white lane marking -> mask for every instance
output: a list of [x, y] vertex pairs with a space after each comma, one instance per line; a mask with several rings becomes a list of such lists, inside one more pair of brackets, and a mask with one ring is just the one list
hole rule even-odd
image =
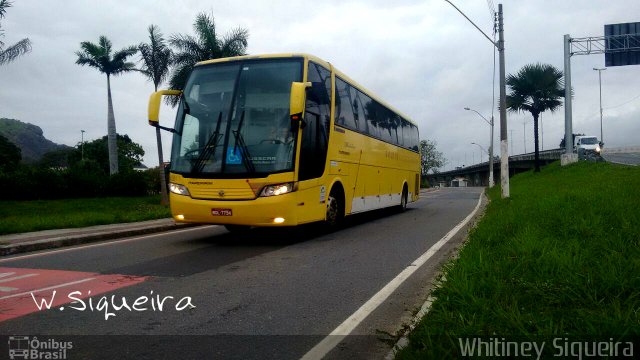
[[[26, 278], [38, 275], [39, 274], [34, 273], [30, 274], [26, 274], [13, 277], [5, 278], [3, 278], [15, 274], [15, 272], [12, 272], [8, 273], [4, 273], [0, 274], [0, 278], [4, 279], [0, 279], [0, 283], [8, 282], [24, 278]], [[11, 292], [17, 290], [19, 288], [11, 287], [0, 286], [0, 292]]]
[[408, 266], [349, 317], [320, 342], [305, 354], [302, 358], [303, 360], [320, 359], [324, 357], [348, 335], [369, 315], [381, 304], [406, 280], [432, 257], [435, 253], [464, 227], [475, 215], [480, 207], [481, 202], [484, 191], [484, 189], [479, 197], [477, 205], [471, 213], [436, 243], [412, 263]]
[[24, 259], [54, 254], [63, 252], [74, 251], [88, 248], [105, 246], [128, 242], [140, 240], [155, 236], [161, 235], [174, 234], [213, 227], [219, 225], [210, 225], [206, 226], [202, 226], [191, 228], [157, 233], [141, 236], [119, 240], [102, 242], [95, 244], [81, 246], [77, 246], [61, 249], [26, 255], [12, 257], [8, 258], [0, 259], [0, 263], [5, 262]]
[[96, 279], [94, 278], [88, 278], [84, 279], [52, 286], [44, 288], [32, 290], [26, 292], [15, 294], [0, 297], [0, 300], [26, 295], [28, 295], [37, 292], [49, 290], [67, 286], [74, 285], [92, 280]]
[[[0, 283], [8, 282], [19, 279], [26, 278], [38, 275], [39, 274], [33, 273], [31, 274], [26, 274], [13, 277], [4, 279], [0, 279]], [[13, 274], [15, 274], [14, 272]]]

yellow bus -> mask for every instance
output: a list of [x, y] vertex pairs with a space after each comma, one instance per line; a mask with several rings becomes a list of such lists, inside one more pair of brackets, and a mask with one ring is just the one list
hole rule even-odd
[[[419, 139], [417, 126], [325, 61], [307, 54], [280, 54], [216, 59], [196, 64], [183, 90], [163, 90], [152, 94], [149, 103], [149, 124], [174, 132], [171, 156], [169, 181], [171, 212], [177, 222], [223, 224], [231, 231], [255, 227], [291, 226], [322, 221], [333, 227], [339, 225], [345, 216], [376, 209], [395, 206], [402, 210], [419, 197], [420, 171]], [[181, 96], [174, 128], [161, 127], [158, 120], [162, 95]]]

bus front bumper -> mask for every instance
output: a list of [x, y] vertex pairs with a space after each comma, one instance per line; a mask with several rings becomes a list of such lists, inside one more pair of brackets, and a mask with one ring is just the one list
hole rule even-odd
[[176, 222], [228, 225], [269, 226], [273, 227], [282, 226], [298, 226], [296, 213], [297, 203], [297, 193], [293, 193], [269, 197], [261, 197], [251, 200], [238, 200], [222, 201], [194, 199], [188, 196], [170, 194], [170, 200], [172, 216]]

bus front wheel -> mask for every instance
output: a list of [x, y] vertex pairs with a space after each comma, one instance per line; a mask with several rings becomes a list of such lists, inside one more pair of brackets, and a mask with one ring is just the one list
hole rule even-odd
[[341, 196], [340, 191], [332, 190], [327, 200], [326, 220], [326, 224], [331, 228], [337, 228], [341, 224], [344, 217], [344, 196]]

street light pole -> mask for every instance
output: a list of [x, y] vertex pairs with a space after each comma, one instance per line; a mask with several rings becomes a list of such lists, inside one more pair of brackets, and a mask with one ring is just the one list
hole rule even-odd
[[479, 115], [482, 119], [490, 125], [490, 133], [489, 158], [489, 188], [492, 188], [494, 185], [494, 171], [493, 173], [494, 167], [493, 147], [494, 133], [494, 119], [492, 115], [491, 121], [487, 120], [484, 116], [477, 111], [468, 107], [463, 108], [468, 111], [472, 111]]
[[480, 150], [480, 162], [482, 162], [482, 156], [483, 152], [489, 154], [481, 145], [474, 142], [471, 142], [471, 144], [479, 146]]
[[511, 153], [513, 153], [513, 131], [515, 130], [511, 129], [513, 130], [509, 130], [510, 132], [511, 148]]
[[81, 130], [81, 159], [83, 162], [84, 158], [84, 154], [83, 150], [84, 140], [83, 141], [85, 130]]
[[498, 4], [498, 32], [499, 38], [498, 43], [494, 41], [487, 35], [460, 10], [449, 0], [445, 0], [461, 14], [497, 48], [499, 53], [500, 83], [500, 133], [501, 163], [501, 194], [502, 198], [509, 198], [509, 162], [508, 139], [508, 135], [506, 111], [506, 93], [505, 66], [503, 12], [502, 4]]
[[603, 136], [603, 118], [602, 97], [602, 93], [601, 78], [601, 74], [603, 70], [606, 70], [606, 68], [593, 68], [593, 70], [598, 71], [599, 77], [599, 86], [600, 106], [600, 122], [601, 134], [600, 141], [604, 143]]
[[521, 123], [523, 123], [523, 139], [524, 153], [527, 153], [526, 148], [526, 120], [525, 120]]

